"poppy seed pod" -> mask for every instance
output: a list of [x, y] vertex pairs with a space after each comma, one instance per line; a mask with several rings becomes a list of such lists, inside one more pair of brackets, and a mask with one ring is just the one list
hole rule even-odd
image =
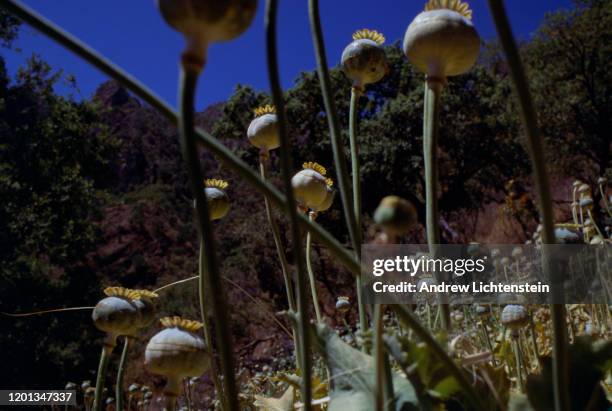
[[490, 307], [485, 305], [477, 305], [475, 309], [476, 316], [482, 318], [486, 317], [490, 315]]
[[579, 205], [581, 208], [591, 210], [593, 207], [593, 199], [590, 197], [584, 197], [579, 201]]
[[333, 184], [332, 180], [328, 178], [327, 180], [326, 178], [327, 185], [326, 190], [327, 188], [327, 193], [324, 201], [320, 204], [318, 206], [312, 207], [312, 210], [316, 212], [321, 212], [325, 211], [329, 209], [333, 203], [333, 202], [335, 195], [335, 191], [333, 188]]
[[314, 210], [323, 205], [328, 199], [329, 194], [328, 187], [329, 189], [332, 181], [326, 178], [326, 169], [322, 166], [314, 162], [308, 162], [303, 164], [303, 169], [293, 176], [291, 182], [297, 202], [303, 207]]
[[512, 330], [519, 329], [526, 325], [529, 319], [527, 310], [524, 306], [520, 305], [506, 305], [502, 311], [501, 316], [501, 323], [505, 326]]
[[276, 113], [275, 107], [267, 104], [266, 106], [255, 109], [255, 118], [250, 124], [247, 131], [247, 135], [250, 143], [264, 152], [278, 148], [280, 145], [280, 141], [278, 127], [278, 119]]
[[145, 367], [153, 373], [167, 377], [166, 395], [178, 395], [179, 384], [182, 378], [200, 376], [210, 368], [210, 359], [205, 342], [196, 332], [203, 327], [201, 323], [176, 317], [165, 317], [160, 320], [165, 328], [152, 337], [145, 348]]
[[121, 335], [133, 337], [139, 329], [149, 324], [156, 313], [151, 299], [156, 298], [157, 294], [143, 290], [133, 290], [120, 287], [108, 287], [103, 292], [108, 296], [101, 300], [95, 307], [92, 313], [92, 318], [96, 327], [100, 330], [108, 333], [108, 339], [107, 343], [111, 346], [115, 345], [116, 338]]
[[374, 214], [374, 221], [386, 231], [396, 235], [402, 235], [407, 233], [417, 221], [417, 214], [413, 205], [408, 201], [397, 196], [388, 196], [382, 199]]
[[225, 191], [229, 185], [226, 181], [218, 179], [209, 179], [205, 181], [205, 195], [208, 202], [210, 220], [217, 220], [223, 218], [228, 213], [230, 205], [229, 198]]
[[350, 302], [348, 297], [344, 296], [340, 296], [337, 300], [335, 306], [336, 310], [341, 313], [345, 313], [349, 311], [350, 309]]
[[256, 12], [257, 0], [157, 0], [157, 4], [163, 18], [170, 26], [184, 35], [187, 43], [186, 53], [201, 59], [203, 63], [208, 45], [213, 42], [230, 40], [242, 34], [250, 25]]
[[367, 85], [375, 83], [382, 79], [388, 71], [388, 64], [386, 55], [382, 46], [385, 40], [384, 35], [372, 30], [365, 29], [357, 31], [353, 35], [353, 41], [344, 49], [341, 59], [341, 64], [344, 74], [352, 81], [355, 88], [361, 89]]
[[457, 0], [431, 0], [425, 5], [425, 10], [416, 17], [409, 26], [404, 37], [403, 48], [404, 52], [410, 61], [421, 71], [431, 77], [442, 79], [461, 74], [469, 70], [476, 62], [480, 47], [480, 38], [471, 21], [472, 12], [467, 4]]
[[591, 191], [591, 189], [589, 185], [582, 183], [578, 188], [578, 193], [582, 195], [583, 196], [590, 195]]
[[556, 242], [560, 244], [577, 243], [579, 242], [580, 238], [579, 234], [566, 228], [555, 228], [555, 234]]

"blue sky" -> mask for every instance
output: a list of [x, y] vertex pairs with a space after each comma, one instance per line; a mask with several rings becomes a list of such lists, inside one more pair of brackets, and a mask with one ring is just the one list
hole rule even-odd
[[[175, 106], [179, 55], [183, 46], [182, 37], [164, 24], [152, 0], [25, 0], [25, 3], [88, 43], [148, 85]], [[241, 37], [231, 42], [213, 45], [209, 51], [209, 60], [198, 90], [198, 108], [226, 99], [238, 83], [251, 85], [259, 90], [268, 90], [268, 80], [265, 62], [264, 33], [263, 27], [264, 1], [260, 0], [256, 18], [249, 30]], [[425, 0], [321, 0], [321, 13], [329, 62], [334, 65], [338, 63], [342, 50], [351, 41], [351, 35], [356, 29], [369, 28], [381, 31], [389, 43], [402, 38], [407, 26], [415, 15], [422, 10]], [[285, 87], [289, 88], [300, 71], [314, 69], [315, 62], [308, 21], [307, 0], [282, 0], [279, 9], [279, 49], [282, 80]], [[107, 77], [25, 25], [15, 46], [21, 51], [3, 51], [11, 74], [35, 52], [57, 69], [62, 69], [67, 74], [74, 74], [82, 97], [88, 98]], [[517, 38], [526, 39], [530, 36], [542, 20], [546, 12], [571, 7], [571, 0], [506, 0], [509, 16]], [[474, 0], [469, 3], [474, 11], [474, 22], [482, 37], [488, 40], [496, 35], [485, 0]]]

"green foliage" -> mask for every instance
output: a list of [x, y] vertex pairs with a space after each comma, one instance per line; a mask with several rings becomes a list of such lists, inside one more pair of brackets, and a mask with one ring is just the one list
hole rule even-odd
[[[15, 83], [11, 84], [4, 71], [0, 84], [0, 196], [3, 200], [0, 209], [0, 311], [13, 312], [78, 305], [92, 305], [99, 296], [96, 275], [86, 267], [86, 256], [94, 247], [97, 237], [93, 219], [99, 216], [101, 206], [95, 191], [104, 183], [109, 161], [118, 147], [99, 122], [96, 109], [91, 103], [78, 103], [56, 95], [52, 88], [62, 75], [53, 72], [48, 65], [34, 57], [26, 67], [20, 70]], [[91, 342], [91, 335], [77, 324], [82, 321], [88, 322], [89, 311], [18, 320], [2, 318], [2, 329], [12, 331], [0, 334], [0, 345], [11, 348], [12, 353], [5, 363], [5, 373], [10, 376], [15, 387], [34, 387], [45, 381], [45, 376], [54, 375], [60, 379], [88, 358], [88, 351], [81, 348]], [[36, 329], [46, 331], [37, 334]], [[40, 371], [32, 375], [33, 369]]]
[[10, 47], [11, 43], [17, 38], [19, 26], [19, 21], [15, 17], [4, 10], [5, 9], [0, 8], [0, 43], [6, 47]]
[[534, 40], [525, 46], [525, 55], [542, 128], [549, 141], [549, 146], [555, 147], [553, 161], [569, 175], [593, 183], [612, 166], [612, 137], [610, 133], [612, 126], [612, 0], [575, 0], [575, 8], [550, 14], [537, 32]]
[[[376, 380], [374, 358], [354, 348], [342, 341], [336, 332], [325, 325], [318, 323], [316, 331], [317, 335], [318, 349], [324, 357], [330, 371], [333, 385], [330, 395], [331, 399], [328, 410], [332, 411], [347, 410], [364, 411], [373, 409]], [[418, 404], [414, 388], [409, 382], [399, 374], [393, 373], [393, 383], [395, 406], [395, 410], [418, 410]]]
[[[528, 170], [527, 157], [515, 135], [516, 118], [505, 115], [510, 88], [494, 71], [483, 65], [462, 76], [450, 80], [444, 91], [440, 142], [441, 150], [441, 208], [448, 215], [458, 211], [475, 211], [496, 198], [496, 193], [504, 190], [504, 184], [507, 180], [525, 175]], [[371, 215], [382, 197], [393, 193], [409, 199], [415, 204], [420, 215], [424, 215], [424, 189], [422, 159], [422, 131], [423, 77], [409, 65], [398, 45], [386, 46], [391, 72], [381, 83], [370, 87], [359, 102], [360, 121], [358, 135], [361, 153], [365, 212]], [[297, 166], [306, 161], [316, 161], [330, 168], [333, 177], [333, 159], [329, 141], [329, 132], [317, 75], [313, 72], [304, 72], [298, 78], [294, 86], [286, 92], [287, 110], [294, 147], [294, 162]], [[265, 96], [246, 87], [239, 87], [229, 101], [213, 131], [218, 137], [245, 140], [245, 131], [252, 117], [252, 110], [268, 100]], [[331, 77], [335, 100], [348, 149], [348, 118], [350, 94], [350, 83], [339, 69], [331, 69]], [[240, 152], [246, 160], [255, 163], [257, 151], [248, 147]], [[336, 211], [340, 211], [339, 200], [334, 206]]]

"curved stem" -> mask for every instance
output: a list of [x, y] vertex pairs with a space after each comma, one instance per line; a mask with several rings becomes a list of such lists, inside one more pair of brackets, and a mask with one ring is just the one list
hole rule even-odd
[[98, 370], [94, 397], [92, 411], [102, 411], [102, 397], [104, 386], [106, 374], [111, 353], [114, 347], [109, 344], [110, 343], [106, 343], [103, 347], [101, 352]]
[[118, 368], [117, 374], [115, 394], [116, 402], [116, 409], [122, 411], [123, 409], [124, 395], [123, 384], [123, 380], [127, 358], [129, 350], [131, 337], [125, 336], [124, 339], [124, 344]]
[[[426, 204], [426, 225], [427, 239], [430, 256], [435, 259], [440, 258], [440, 235], [438, 201], [438, 154], [439, 117], [443, 79], [427, 77], [425, 84], [423, 134], [423, 143], [425, 178]], [[441, 295], [438, 309], [440, 313], [443, 327], [447, 332], [451, 330], [450, 311], [449, 305], [444, 302], [445, 297]], [[442, 280], [439, 273], [434, 272], [436, 280], [439, 284]]]
[[[351, 157], [352, 173], [353, 203], [357, 227], [361, 230], [361, 179], [359, 155], [359, 146], [357, 142], [357, 130], [358, 108], [358, 102], [361, 95], [361, 90], [352, 86], [351, 93], [351, 97], [349, 115], [349, 133]], [[361, 276], [356, 276], [356, 292], [357, 298], [360, 327], [363, 331], [368, 329], [368, 325], [365, 305], [363, 301], [362, 284]]]
[[299, 340], [302, 370], [301, 381], [301, 398], [305, 411], [311, 411], [312, 390], [309, 330], [309, 319], [306, 294], [306, 273], [303, 254], [301, 246], [301, 232], [298, 220], [297, 206], [291, 183], [292, 164], [290, 143], [279, 72], [277, 56], [276, 25], [278, 4], [277, 0], [267, 0], [266, 5], [265, 23], [267, 63], [273, 102], [277, 109], [279, 129], [281, 160], [281, 167], [283, 183], [286, 194], [287, 205], [289, 212], [293, 250], [297, 264], [297, 300], [299, 335]]
[[74, 311], [87, 310], [91, 310], [95, 308], [95, 306], [85, 306], [83, 307], [71, 307], [65, 308], [51, 309], [39, 311], [24, 313], [13, 313], [1, 312], [2, 315], [10, 317], [25, 317], [39, 315], [43, 314], [61, 312]]
[[[129, 89], [158, 111], [169, 121], [173, 124], [178, 124], [178, 115], [168, 103], [164, 101], [143, 84], [95, 50], [31, 9], [16, 0], [0, 0], [0, 5], [19, 18], [51, 39], [65, 47]], [[199, 143], [216, 155], [227, 166], [257, 190], [269, 196], [270, 200], [285, 214], [289, 214], [290, 210], [285, 197], [272, 185], [261, 179], [249, 166], [215, 138], [208, 133], [201, 129], [196, 129], [195, 133]], [[350, 272], [356, 276], [360, 275], [360, 266], [358, 261], [351, 252], [342, 246], [332, 235], [317, 224], [311, 224], [305, 216], [298, 214], [298, 222], [302, 228], [311, 231], [314, 237], [328, 248]]]
[[[182, 66], [179, 85], [180, 115], [179, 128], [183, 155], [187, 164], [190, 187], [196, 201], [197, 223], [203, 245], [203, 262], [200, 274], [199, 291], [201, 298], [206, 294], [209, 300], [216, 334], [217, 348], [219, 353], [224, 385], [223, 392], [227, 409], [232, 410], [239, 409], [233, 362], [233, 346], [229, 329], [229, 320], [225, 303], [225, 299], [219, 271], [213, 232], [210, 221], [207, 201], [202, 186], [203, 178], [199, 161], [194, 133], [194, 95], [199, 75], [197, 71]], [[205, 307], [201, 304], [202, 322], [206, 321]]]
[[[277, 253], [280, 263], [286, 290], [289, 310], [296, 313], [296, 306], [293, 287], [293, 283], [289, 274], [289, 268], [285, 252], [284, 252], [279, 229], [277, 224], [273, 216], [269, 198], [264, 193], [264, 202], [266, 211], [266, 215], [272, 232]], [[297, 369], [301, 369], [300, 362], [301, 355], [299, 352], [299, 347], [297, 339], [298, 331], [293, 321], [291, 322], [292, 330], [292, 336], [294, 345]], [[263, 180], [267, 180], [267, 173], [266, 169], [269, 159], [269, 155], [262, 153], [260, 156], [260, 175]]]
[[448, 371], [457, 381], [462, 388], [462, 391], [474, 411], [485, 410], [474, 388], [470, 383], [463, 372], [438, 342], [409, 310], [404, 305], [392, 305], [393, 309], [396, 313], [402, 322], [412, 329], [417, 336], [425, 343], [445, 366]]
[[200, 310], [200, 314], [203, 325], [202, 329], [207, 347], [212, 360], [211, 362], [212, 370], [211, 376], [218, 398], [225, 407], [225, 397], [222, 384], [219, 378], [218, 365], [214, 355], [212, 338], [210, 334], [210, 327], [206, 310], [206, 284], [204, 283], [205, 273], [205, 257], [204, 242], [200, 237], [200, 242], [198, 264], [198, 293]]
[[[499, 37], [507, 59], [520, 107], [521, 115], [527, 139], [527, 146], [530, 154], [536, 189], [538, 194], [542, 228], [542, 244], [555, 244], [553, 202], [545, 161], [543, 144], [538, 127], [536, 113], [530, 93], [529, 86], [502, 0], [488, 0]], [[570, 410], [569, 385], [569, 360], [566, 321], [566, 314], [563, 291], [563, 279], [556, 276], [552, 264], [547, 247], [543, 247], [543, 271], [551, 281], [551, 290], [554, 302], [551, 306], [553, 329], [553, 376], [555, 409], [559, 411], [566, 411]]]
[[349, 193], [349, 178], [346, 163], [346, 158], [343, 145], [340, 139], [341, 135], [340, 130], [335, 103], [332, 97], [333, 93], [331, 88], [331, 84], [319, 14], [319, 4], [318, 0], [309, 0], [309, 11], [310, 23], [317, 63], [317, 69], [329, 127], [335, 165], [344, 214], [352, 245], [357, 256], [359, 258], [361, 254], [361, 231], [358, 225], [354, 209], [352, 208]]
[[[311, 234], [307, 232], [306, 241], [306, 263], [309, 279], [311, 291], [317, 322], [322, 322], [321, 312], [316, 288], [316, 284], [311, 262], [311, 255], [312, 241]], [[315, 213], [311, 211], [309, 214], [309, 219], [314, 220], [315, 218]]]
[[[289, 275], [289, 269], [285, 251], [284, 253], [279, 228], [273, 216], [269, 198], [264, 193], [264, 199], [266, 214], [273, 236], [275, 245], [281, 268], [285, 284], [289, 310], [295, 311], [296, 307], [292, 281]], [[263, 180], [267, 179], [266, 167], [268, 162], [268, 156], [261, 155], [260, 160], [260, 174]]]

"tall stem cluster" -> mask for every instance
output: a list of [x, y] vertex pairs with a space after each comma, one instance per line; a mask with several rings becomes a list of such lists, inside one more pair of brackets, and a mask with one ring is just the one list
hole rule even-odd
[[[290, 276], [289, 268], [285, 252], [284, 252], [279, 229], [272, 212], [270, 201], [267, 195], [264, 195], [264, 201], [267, 219], [271, 229], [277, 253], [280, 263], [286, 290], [289, 310], [293, 312], [297, 312], [293, 287], [293, 283]], [[298, 330], [292, 320], [292, 332], [294, 343], [297, 368], [301, 368], [300, 363], [301, 355], [299, 351], [299, 345], [297, 340]], [[263, 180], [267, 180], [267, 167], [269, 160], [269, 153], [261, 153], [260, 158], [260, 175]]]
[[[540, 215], [542, 230], [541, 236], [543, 244], [555, 244], [553, 203], [548, 174], [546, 168], [543, 143], [537, 123], [536, 112], [531, 95], [528, 82], [502, 0], [488, 0], [489, 7], [493, 16], [500, 41], [507, 59], [519, 103], [521, 117], [527, 139], [527, 147], [530, 155], [533, 171], [533, 177], [538, 195]], [[569, 387], [569, 365], [568, 342], [566, 322], [566, 314], [563, 291], [563, 278], [557, 278], [549, 252], [549, 247], [543, 246], [543, 272], [551, 281], [551, 287], [553, 302], [550, 307], [552, 316], [553, 332], [553, 376], [555, 409], [559, 411], [566, 411], [570, 410]]]
[[[220, 359], [224, 385], [223, 390], [219, 395], [223, 395], [223, 402], [229, 410], [235, 411], [239, 409], [237, 388], [234, 373], [233, 346], [229, 326], [229, 322], [216, 252], [214, 236], [210, 220], [207, 200], [202, 186], [203, 178], [197, 150], [194, 129], [194, 100], [199, 72], [183, 63], [179, 84], [179, 94], [180, 108], [179, 129], [183, 156], [187, 164], [190, 187], [196, 201], [197, 222], [203, 249], [199, 286], [200, 305], [202, 321], [206, 323], [206, 303], [210, 304]], [[204, 301], [205, 295], [209, 301]]]
[[305, 411], [311, 410], [312, 389], [309, 329], [309, 318], [307, 298], [306, 272], [303, 252], [301, 246], [301, 232], [298, 220], [297, 206], [291, 183], [292, 167], [291, 150], [283, 97], [278, 66], [276, 26], [278, 4], [277, 0], [267, 0], [265, 17], [266, 51], [269, 77], [273, 100], [277, 110], [280, 143], [282, 177], [289, 211], [291, 230], [292, 246], [297, 265], [297, 304], [298, 334], [300, 361], [302, 367], [301, 384], [301, 397]]

